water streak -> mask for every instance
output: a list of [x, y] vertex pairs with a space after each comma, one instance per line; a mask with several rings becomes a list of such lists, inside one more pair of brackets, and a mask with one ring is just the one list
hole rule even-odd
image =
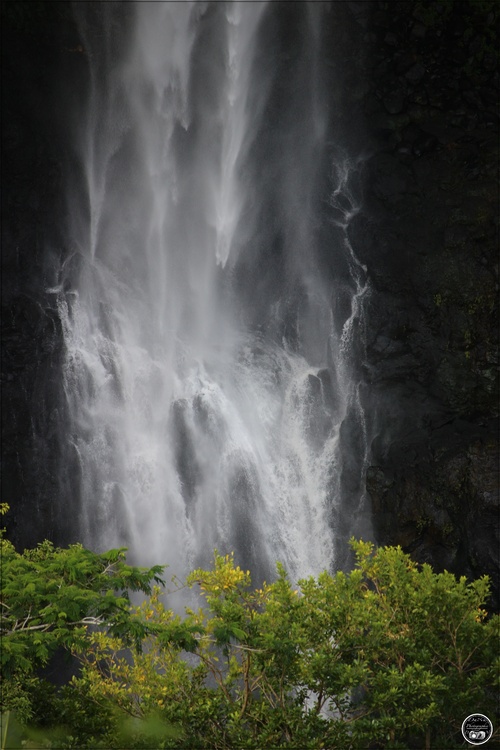
[[[347, 239], [345, 230], [358, 205], [349, 184], [355, 167], [339, 152], [325, 189], [326, 137], [330, 117], [321, 88], [321, 4], [213, 3], [138, 3], [131, 6], [109, 3], [98, 12], [77, 3], [89, 69], [89, 101], [77, 135], [80, 174], [73, 174], [68, 230], [74, 250], [62, 268], [59, 304], [66, 345], [64, 381], [69, 415], [66, 487], [72, 487], [83, 541], [102, 548], [125, 543], [140, 562], [169, 562], [178, 573], [209, 559], [213, 548], [235, 549], [240, 560], [260, 576], [266, 576], [279, 558], [296, 578], [336, 564], [335, 509], [342, 507], [342, 426], [348, 414], [364, 425], [357, 383], [352, 380], [352, 341], [359, 333], [367, 278]], [[327, 278], [321, 264], [319, 229], [325, 204], [337, 215], [336, 251], [345, 266], [342, 311], [333, 303], [335, 279]]]

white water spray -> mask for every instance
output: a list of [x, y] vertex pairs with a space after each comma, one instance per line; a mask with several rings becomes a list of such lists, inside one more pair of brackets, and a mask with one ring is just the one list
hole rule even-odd
[[[352, 280], [351, 309], [339, 326], [332, 311], [332, 280], [325, 279], [317, 262], [315, 193], [328, 119], [318, 92], [319, 7], [305, 9], [304, 44], [296, 64], [303, 102], [291, 98], [289, 114], [270, 116], [275, 72], [262, 58], [262, 36], [272, 12], [267, 3], [138, 3], [133, 6], [121, 47], [117, 42], [124, 5], [117, 4], [91, 20], [83, 7], [82, 31], [90, 74], [89, 102], [78, 134], [81, 186], [71, 192], [69, 232], [74, 250], [63, 267], [60, 306], [66, 346], [65, 385], [70, 420], [68, 464], [79, 495], [78, 522], [85, 543], [101, 547], [125, 544], [138, 562], [167, 562], [178, 573], [208, 561], [214, 548], [235, 550], [241, 562], [266, 576], [279, 558], [295, 578], [335, 565], [336, 534], [331, 511], [340, 503], [341, 423], [354, 403], [362, 416], [356, 385], [350, 381], [349, 346], [367, 284], [344, 232], [343, 247]], [[332, 190], [332, 204], [347, 191], [349, 172], [344, 159]], [[280, 140], [280, 150], [262, 161], [259, 149], [273, 137]]]

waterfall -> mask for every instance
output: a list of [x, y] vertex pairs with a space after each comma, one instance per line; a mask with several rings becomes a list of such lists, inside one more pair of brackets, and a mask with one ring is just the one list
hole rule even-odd
[[[362, 309], [369, 285], [347, 237], [347, 225], [359, 207], [356, 160], [332, 136], [335, 113], [324, 79], [323, 16], [332, 10], [322, 3], [208, 2], [76, 3], [89, 82], [74, 123], [75, 160], [68, 184], [68, 254], [62, 268], [58, 297], [65, 342], [64, 387], [67, 409], [67, 455], [61, 479], [82, 540], [96, 549], [125, 544], [139, 563], [166, 562], [179, 574], [210, 559], [213, 549], [235, 550], [239, 562], [261, 576], [269, 576], [278, 558], [294, 578], [336, 566], [339, 553], [339, 516], [363, 503], [362, 477], [366, 461], [366, 427], [353, 362], [362, 343]], [[356, 444], [355, 480], [346, 491], [345, 460]]]

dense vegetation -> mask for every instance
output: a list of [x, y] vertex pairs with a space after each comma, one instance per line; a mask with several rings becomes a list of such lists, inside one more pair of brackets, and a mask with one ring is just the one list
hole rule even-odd
[[[275, 582], [252, 589], [249, 572], [242, 571], [231, 556], [215, 554], [212, 570], [194, 570], [180, 586], [192, 588], [203, 605], [180, 616], [163, 605], [162, 568], [143, 569], [126, 565], [124, 549], [97, 555], [77, 544], [61, 550], [47, 542], [20, 554], [2, 537], [2, 747], [99, 748], [211, 748], [234, 750], [241, 748], [461, 748], [460, 723], [473, 711], [485, 712], [494, 722], [498, 673], [497, 638], [498, 618], [488, 617], [484, 607], [490, 585], [486, 577], [471, 583], [447, 573], [434, 574], [429, 566], [419, 567], [398, 548], [374, 549], [370, 543], [352, 542], [357, 563], [352, 573], [322, 574], [293, 586], [279, 564]], [[59, 687], [44, 679], [44, 669], [60, 648], [72, 654], [79, 669]], [[128, 590], [144, 592], [139, 606], [130, 603]]]

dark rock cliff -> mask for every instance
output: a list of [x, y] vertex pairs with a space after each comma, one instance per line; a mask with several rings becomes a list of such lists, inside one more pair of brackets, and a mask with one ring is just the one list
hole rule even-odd
[[448, 1], [440, 3], [400, 2], [348, 3], [370, 50], [365, 71], [370, 87], [364, 99], [364, 115], [369, 138], [369, 153], [364, 165], [364, 205], [349, 230], [358, 257], [367, 265], [373, 290], [365, 308], [367, 327], [365, 370], [366, 402], [372, 439], [367, 488], [372, 500], [376, 538], [382, 544], [399, 544], [417, 560], [472, 577], [488, 572], [492, 577], [497, 607], [499, 578], [498, 371], [498, 12], [494, 3]]
[[33, 544], [46, 536], [63, 541], [62, 527], [71, 523], [54, 501], [58, 496], [58, 466], [60, 455], [60, 422], [64, 401], [60, 383], [60, 358], [62, 350], [62, 335], [55, 295], [47, 291], [57, 283], [57, 271], [64, 251], [63, 228], [65, 212], [63, 172], [67, 156], [64, 123], [60, 106], [65, 76], [71, 73], [71, 24], [60, 3], [12, 2], [2, 4], [1, 28], [2, 34], [2, 121], [1, 136], [2, 170], [1, 228], [2, 236], [2, 353], [1, 374], [2, 396], [2, 499], [12, 507], [6, 519], [11, 539], [20, 546]]

